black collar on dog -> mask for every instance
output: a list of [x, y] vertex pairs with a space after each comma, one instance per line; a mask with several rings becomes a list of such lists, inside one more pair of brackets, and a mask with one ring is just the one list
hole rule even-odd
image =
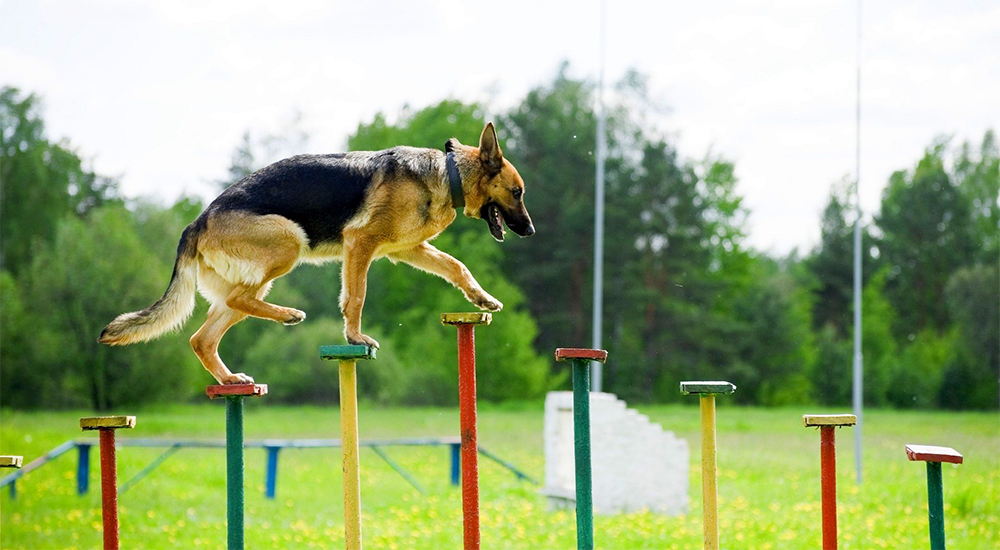
[[464, 208], [465, 204], [464, 195], [462, 187], [461, 177], [455, 160], [453, 151], [446, 154], [446, 168], [451, 194], [453, 207], [457, 209]]

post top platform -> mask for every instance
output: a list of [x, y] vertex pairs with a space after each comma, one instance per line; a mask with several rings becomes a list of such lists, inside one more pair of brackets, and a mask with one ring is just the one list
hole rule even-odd
[[22, 467], [23, 461], [23, 456], [4, 455], [0, 457], [0, 467], [7, 468], [14, 468], [18, 469]]
[[729, 382], [725, 381], [685, 381], [680, 383], [680, 392], [685, 395], [694, 394], [733, 394], [737, 386]]
[[562, 361], [576, 359], [582, 359], [598, 361], [602, 363], [606, 362], [608, 353], [606, 350], [579, 348], [557, 348], [555, 351], [555, 360]]
[[320, 358], [330, 360], [369, 359], [376, 359], [376, 348], [366, 345], [324, 345], [319, 347]]
[[80, 427], [84, 430], [92, 430], [104, 428], [111, 428], [115, 429], [122, 428], [134, 428], [136, 424], [136, 416], [101, 416], [99, 417], [86, 417], [80, 419]]
[[466, 324], [479, 325], [483, 324], [488, 325], [492, 322], [492, 314], [487, 312], [461, 312], [457, 313], [441, 313], [441, 323], [447, 325], [464, 325]]
[[909, 461], [944, 462], [958, 464], [963, 463], [964, 457], [954, 449], [949, 447], [907, 444], [905, 450]]
[[252, 384], [237, 384], [215, 385], [210, 385], [206, 387], [206, 394], [212, 399], [229, 396], [261, 396], [267, 394], [268, 388], [266, 384]]
[[803, 415], [803, 422], [805, 427], [832, 426], [838, 427], [843, 426], [852, 426], [856, 424], [857, 420], [856, 416], [852, 414], [843, 414], [839, 415]]

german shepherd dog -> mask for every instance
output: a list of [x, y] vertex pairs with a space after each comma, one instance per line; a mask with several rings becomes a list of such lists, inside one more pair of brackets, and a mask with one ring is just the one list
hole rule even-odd
[[504, 240], [503, 223], [520, 236], [531, 236], [535, 230], [523, 201], [524, 183], [513, 165], [504, 158], [492, 123], [486, 123], [478, 147], [465, 146], [453, 138], [446, 142], [445, 151], [407, 147], [371, 152], [295, 156], [267, 166], [226, 189], [182, 233], [171, 279], [163, 296], [147, 309], [120, 315], [104, 328], [98, 341], [112, 345], [125, 345], [149, 340], [181, 326], [194, 310], [196, 289], [211, 303], [205, 322], [189, 340], [203, 366], [222, 384], [253, 383], [251, 376], [230, 371], [218, 355], [218, 345], [227, 330], [249, 316], [294, 325], [306, 319], [303, 311], [263, 301], [274, 281], [301, 264], [342, 260], [342, 286], [340, 300], [347, 342], [378, 347], [378, 342], [361, 332], [361, 316], [366, 293], [366, 275], [372, 261], [383, 256], [442, 277], [461, 290], [472, 304], [487, 311], [501, 311], [503, 304], [484, 290], [464, 264], [429, 243], [456, 219], [456, 207], [468, 217], [484, 219], [494, 239]]

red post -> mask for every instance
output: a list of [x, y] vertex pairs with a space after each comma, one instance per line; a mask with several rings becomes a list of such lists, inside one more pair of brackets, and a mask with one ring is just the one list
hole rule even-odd
[[837, 531], [836, 475], [835, 439], [834, 432], [835, 426], [820, 426], [821, 444], [821, 478], [822, 522], [823, 550], [837, 550]]
[[118, 499], [117, 488], [117, 473], [115, 443], [115, 430], [111, 428], [100, 428], [99, 432], [101, 463], [102, 502], [103, 520], [103, 534], [105, 550], [118, 550], [119, 544]]
[[99, 436], [101, 463], [102, 505], [104, 548], [108, 550], [118, 550], [119, 544], [118, 499], [117, 488], [117, 473], [115, 439], [115, 429], [123, 429], [134, 428], [136, 421], [134, 416], [81, 417], [80, 424], [82, 430], [98, 430]]
[[478, 466], [476, 384], [474, 324], [457, 325], [458, 338], [459, 374], [458, 373], [461, 444], [462, 495], [464, 519], [464, 550], [480, 550], [480, 522]]
[[489, 324], [493, 317], [488, 313], [445, 313], [440, 317], [443, 324], [456, 326], [458, 338], [458, 379], [461, 441], [460, 451], [461, 463], [464, 550], [480, 550], [480, 516], [479, 493], [476, 394], [475, 350], [474, 325]]

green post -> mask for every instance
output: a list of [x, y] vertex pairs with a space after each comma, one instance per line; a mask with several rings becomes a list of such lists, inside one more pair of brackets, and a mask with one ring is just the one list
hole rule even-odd
[[243, 425], [243, 399], [247, 396], [261, 396], [267, 394], [267, 384], [244, 384], [214, 385], [206, 387], [206, 394], [212, 399], [226, 397], [226, 437], [227, 459], [227, 534], [228, 550], [242, 550], [244, 546], [244, 514], [245, 507], [244, 484], [244, 463], [243, 450], [244, 446]]
[[590, 410], [589, 405], [590, 382], [589, 360], [575, 359], [572, 362], [572, 378], [574, 397], [574, 422], [576, 485], [576, 512], [578, 549], [594, 549], [593, 532], [593, 520]]
[[608, 353], [603, 350], [560, 348], [555, 351], [556, 361], [572, 360], [572, 378], [574, 397], [574, 427], [576, 482], [575, 500], [576, 504], [577, 546], [578, 550], [594, 550], [591, 445], [590, 409], [590, 376], [589, 363], [596, 360], [604, 363]]
[[945, 534], [943, 504], [943, 493], [942, 470], [940, 462], [927, 462], [928, 505], [929, 530], [931, 550], [945, 550]]
[[226, 401], [227, 472], [227, 491], [228, 549], [244, 549], [244, 510], [245, 498], [244, 494], [243, 421], [243, 396], [227, 396]]
[[908, 444], [904, 447], [909, 461], [925, 461], [927, 470], [929, 534], [931, 550], [946, 550], [944, 521], [943, 496], [942, 463], [962, 464], [964, 460], [963, 456], [954, 449], [946, 447]]

